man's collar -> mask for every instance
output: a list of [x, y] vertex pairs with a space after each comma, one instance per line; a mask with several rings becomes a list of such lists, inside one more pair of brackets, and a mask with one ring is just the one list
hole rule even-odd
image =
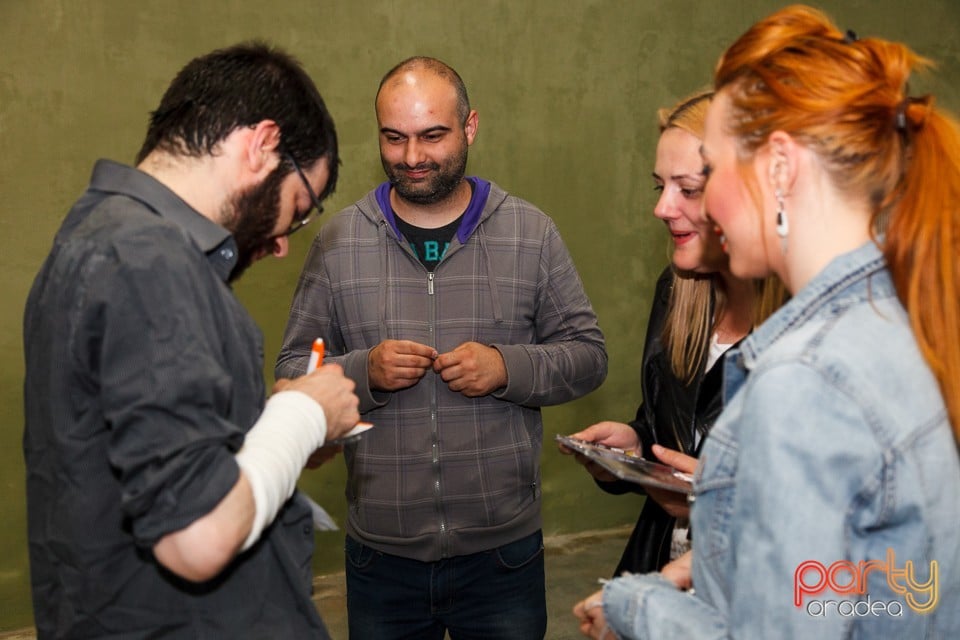
[[208, 258], [220, 277], [226, 282], [237, 261], [237, 248], [231, 233], [225, 228], [213, 222], [188, 205], [184, 200], [166, 186], [148, 174], [137, 169], [110, 160], [100, 159], [95, 165], [90, 184], [92, 190], [123, 195], [140, 202], [162, 218], [178, 226], [184, 233]]

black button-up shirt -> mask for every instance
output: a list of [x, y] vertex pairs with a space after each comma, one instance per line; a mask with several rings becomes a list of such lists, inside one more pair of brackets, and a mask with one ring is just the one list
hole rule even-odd
[[202, 585], [183, 581], [161, 567], [151, 554], [157, 540], [208, 513], [236, 483], [239, 473], [234, 454], [263, 409], [263, 337], [226, 282], [236, 262], [236, 246], [229, 232], [202, 216], [155, 179], [135, 169], [101, 159], [95, 167], [90, 186], [68, 214], [29, 295], [23, 324], [26, 361], [24, 450], [27, 466], [29, 549], [35, 620], [40, 637], [99, 638], [326, 638], [326, 632], [310, 599], [312, 538], [309, 508], [299, 496], [288, 502], [260, 542], [216, 578]]

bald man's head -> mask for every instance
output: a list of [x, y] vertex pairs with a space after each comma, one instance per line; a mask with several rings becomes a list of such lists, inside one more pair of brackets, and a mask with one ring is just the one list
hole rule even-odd
[[454, 88], [457, 98], [457, 112], [461, 123], [465, 122], [470, 113], [470, 106], [466, 88], [462, 79], [454, 69], [436, 58], [421, 56], [414, 56], [399, 63], [386, 73], [380, 83], [377, 94], [377, 100], [385, 86], [394, 82], [399, 83], [403, 81], [403, 77], [406, 72], [421, 73], [429, 73], [447, 82]]

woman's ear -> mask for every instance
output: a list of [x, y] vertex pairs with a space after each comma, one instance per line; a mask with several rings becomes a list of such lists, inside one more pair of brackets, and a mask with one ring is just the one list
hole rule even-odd
[[791, 135], [781, 130], [772, 132], [768, 139], [768, 177], [770, 186], [784, 195], [789, 195], [796, 180], [797, 175], [799, 147]]

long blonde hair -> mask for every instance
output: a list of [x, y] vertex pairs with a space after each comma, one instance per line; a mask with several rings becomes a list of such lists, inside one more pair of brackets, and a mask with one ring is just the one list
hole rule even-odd
[[[672, 278], [668, 310], [661, 339], [668, 354], [673, 372], [680, 379], [688, 383], [694, 379], [702, 367], [713, 326], [712, 305], [715, 278], [713, 274], [698, 274], [680, 275], [674, 268]], [[704, 135], [704, 125], [708, 106], [713, 95], [713, 91], [700, 91], [682, 100], [672, 107], [658, 110], [658, 122], [660, 134], [671, 128], [681, 129], [702, 140]]]
[[[687, 384], [691, 383], [703, 369], [709, 349], [710, 339], [725, 310], [727, 301], [724, 287], [718, 274], [681, 273], [673, 269], [670, 297], [661, 340], [669, 358], [674, 375]], [[686, 97], [672, 107], [658, 110], [658, 122], [660, 134], [671, 128], [681, 129], [702, 140], [707, 110], [714, 91], [703, 90]], [[760, 323], [782, 304], [786, 291], [775, 277], [755, 282], [754, 326]]]
[[725, 89], [731, 97], [733, 115], [727, 123], [736, 137], [741, 157], [751, 157], [774, 130], [784, 130], [816, 151], [837, 188], [863, 196], [873, 207], [873, 230], [881, 229], [888, 220], [883, 249], [898, 295], [906, 309], [921, 352], [938, 381], [956, 437], [960, 441], [960, 129], [950, 116], [933, 107], [932, 97], [911, 98], [905, 91], [910, 71], [931, 64], [902, 44], [873, 38], [858, 40], [854, 34], [840, 32], [821, 11], [799, 5], [780, 10], [751, 27], [721, 58], [715, 72], [715, 90]]

